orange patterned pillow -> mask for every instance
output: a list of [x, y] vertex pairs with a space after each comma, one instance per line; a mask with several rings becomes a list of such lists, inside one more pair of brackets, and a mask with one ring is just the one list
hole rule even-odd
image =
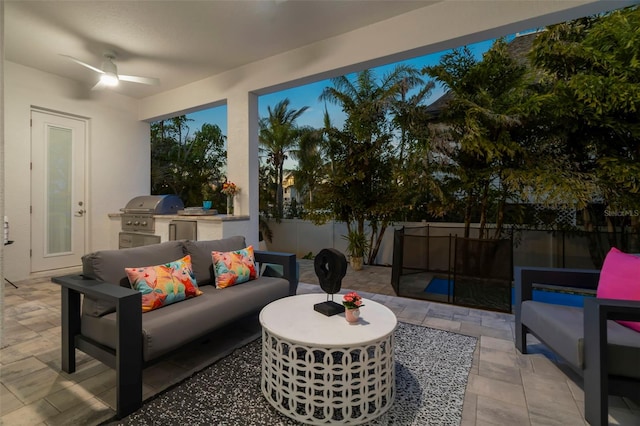
[[142, 311], [146, 312], [193, 297], [203, 294], [198, 288], [192, 269], [190, 254], [181, 259], [161, 265], [147, 267], [125, 268], [129, 280], [133, 289], [140, 291], [142, 294]]
[[212, 251], [212, 258], [214, 266], [215, 278], [215, 283], [217, 288], [221, 289], [252, 280], [257, 278], [257, 272], [255, 264], [253, 246], [246, 247], [248, 248], [230, 252], [224, 252]]

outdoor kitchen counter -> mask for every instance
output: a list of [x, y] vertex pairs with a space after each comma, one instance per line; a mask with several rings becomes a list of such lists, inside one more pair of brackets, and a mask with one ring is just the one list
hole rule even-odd
[[[224, 214], [210, 215], [184, 215], [172, 214], [170, 215], [152, 215], [156, 219], [184, 220], [191, 220], [198, 219], [196, 220], [217, 221], [249, 220], [249, 216], [239, 215], [228, 215]], [[108, 215], [110, 219], [115, 219], [119, 221], [122, 213], [109, 213]]]
[[[169, 224], [173, 221], [193, 221], [197, 222], [197, 240], [206, 240], [221, 239], [229, 236], [238, 235], [244, 235], [248, 234], [247, 223], [251, 217], [243, 215], [234, 215], [232, 216], [224, 214], [212, 215], [184, 215], [171, 214], [167, 215], [154, 215], [155, 227], [154, 235], [160, 236], [162, 242], [169, 241]], [[108, 213], [110, 224], [110, 249], [118, 249], [119, 239], [119, 234], [121, 230], [121, 213]]]

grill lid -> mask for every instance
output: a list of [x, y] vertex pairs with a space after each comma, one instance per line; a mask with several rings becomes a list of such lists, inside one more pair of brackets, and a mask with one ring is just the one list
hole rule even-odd
[[176, 195], [145, 195], [132, 198], [122, 210], [125, 213], [136, 213], [159, 214], [177, 214], [178, 210], [184, 209], [184, 205], [181, 199]]

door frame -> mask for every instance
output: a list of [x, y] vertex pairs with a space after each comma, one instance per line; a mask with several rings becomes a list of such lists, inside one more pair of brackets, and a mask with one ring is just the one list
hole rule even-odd
[[[89, 186], [90, 182], [89, 175], [90, 142], [89, 138], [91, 121], [89, 117], [79, 115], [42, 107], [32, 105], [29, 110], [30, 128], [30, 139], [29, 143], [30, 155], [30, 164], [32, 164], [33, 152], [33, 125], [32, 121], [34, 112], [67, 119], [82, 121], [84, 125], [84, 149], [83, 160], [84, 164], [83, 189], [82, 197], [84, 201], [85, 210], [83, 228], [83, 253], [78, 254], [83, 255], [89, 252], [91, 214], [88, 208], [91, 204]], [[34, 275], [46, 274], [49, 271], [61, 269], [67, 269], [68, 267], [55, 268], [51, 269], [34, 271], [33, 262], [33, 256], [29, 255], [29, 274]], [[32, 253], [33, 247], [33, 218], [30, 214], [29, 243], [30, 253]], [[29, 202], [32, 206], [33, 184], [33, 175], [31, 170], [30, 174], [29, 195]], [[81, 260], [77, 265], [72, 267], [81, 266]]]

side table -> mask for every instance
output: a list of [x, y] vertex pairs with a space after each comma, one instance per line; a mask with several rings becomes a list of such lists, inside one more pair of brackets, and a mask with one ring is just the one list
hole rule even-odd
[[335, 424], [362, 424], [379, 416], [390, 408], [395, 398], [394, 334], [397, 320], [392, 311], [377, 302], [366, 300], [358, 324], [348, 324], [343, 314], [327, 317], [313, 310], [313, 305], [326, 300], [325, 294], [308, 294], [283, 298], [266, 306], [260, 313], [263, 346], [261, 391], [269, 403], [286, 416], [305, 423], [318, 425]]

